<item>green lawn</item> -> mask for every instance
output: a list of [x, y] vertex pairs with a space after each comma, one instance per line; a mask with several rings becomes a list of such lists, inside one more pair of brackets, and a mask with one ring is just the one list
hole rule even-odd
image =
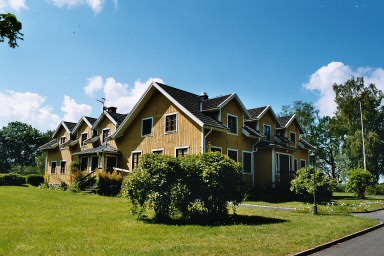
[[49, 190], [42, 190], [32, 187], [0, 187], [0, 255], [237, 255], [286, 255], [306, 249], [374, 225], [378, 221], [350, 216], [315, 216], [306, 213], [270, 211], [240, 207], [237, 211], [239, 216], [237, 220], [240, 224], [217, 226], [210, 226], [174, 224], [155, 224], [138, 221], [130, 214], [129, 205], [124, 199]]

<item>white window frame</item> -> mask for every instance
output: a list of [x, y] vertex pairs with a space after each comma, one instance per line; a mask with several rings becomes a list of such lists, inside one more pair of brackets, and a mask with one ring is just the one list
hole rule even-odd
[[[242, 170], [243, 174], [253, 174], [253, 156], [252, 151], [248, 151], [244, 150], [242, 152], [242, 166], [243, 166]], [[247, 153], [251, 154], [251, 168], [250, 172], [245, 172], [244, 169], [244, 153]]]
[[263, 133], [265, 136], [264, 128], [265, 126], [269, 127], [270, 130], [268, 131], [270, 131], [269, 136], [268, 140], [269, 139], [271, 142], [272, 140], [272, 126], [268, 124], [263, 123]]
[[[154, 119], [153, 117], [146, 117], [148, 118], [143, 118], [141, 124], [141, 136], [144, 137], [148, 137], [153, 136]], [[143, 130], [144, 126], [143, 124], [145, 120], [151, 120], [151, 132], [148, 134], [143, 135]]]
[[[295, 146], [296, 144], [296, 139], [297, 141], [296, 132], [294, 132], [290, 131], [289, 136], [289, 140], [294, 143]], [[295, 141], [292, 141], [291, 138], [291, 134], [294, 134], [295, 136]]]
[[[51, 161], [51, 167], [50, 174], [56, 174], [57, 170], [56, 172], [57, 168], [57, 161]], [[55, 163], [56, 165], [53, 173], [52, 170], [52, 164]]]
[[[67, 161], [65, 160], [61, 160], [60, 163], [60, 174], [66, 174], [67, 165]], [[62, 164], [64, 161], [65, 165], [64, 172], [62, 172]]]
[[304, 168], [307, 167], [307, 161], [304, 159], [300, 159], [300, 169], [304, 167], [301, 167], [301, 162], [304, 162], [305, 165]]
[[[178, 132], [178, 113], [176, 112], [172, 113], [170, 113], [165, 115], [165, 119], [164, 122], [165, 120], [164, 133], [167, 134], [173, 134]], [[172, 131], [167, 131], [167, 116], [171, 116], [172, 115], [176, 115], [176, 130]]]
[[239, 125], [238, 122], [238, 116], [231, 114], [227, 113], [227, 126], [229, 129], [229, 117], [233, 117], [236, 118], [236, 133], [234, 133], [230, 131], [227, 133], [229, 134], [238, 136]]
[[152, 149], [151, 153], [152, 151], [152, 153], [157, 152], [161, 152], [161, 154], [164, 154], [164, 148], [158, 148], [156, 149]]
[[[66, 136], [64, 135], [60, 137], [60, 145], [64, 144], [66, 141]], [[64, 139], [64, 142], [62, 142], [62, 139]]]
[[211, 146], [211, 150], [212, 148], [217, 149], [221, 152], [219, 153], [222, 153], [222, 147], [216, 146]]
[[[106, 143], [108, 141], [107, 138], [107, 137], [111, 135], [111, 129], [109, 128], [105, 128], [103, 129], [102, 130], [101, 137], [102, 143]], [[105, 137], [105, 141], [104, 138], [104, 131], [106, 131], [109, 130], [109, 135]]]
[[228, 148], [227, 149], [227, 155], [229, 158], [229, 151], [236, 151], [237, 155], [237, 157], [236, 161], [237, 163], [239, 158], [238, 149]]
[[182, 146], [180, 147], [175, 147], [175, 151], [174, 154], [176, 158], [177, 156], [177, 150], [180, 149], [187, 149], [187, 155], [190, 154], [190, 147], [188, 146]]
[[[84, 143], [84, 141], [88, 139], [88, 132], [85, 132], [81, 133], [81, 145], [82, 147], [86, 145], [86, 143]], [[86, 134], [87, 136], [87, 138], [83, 141], [83, 134]]]
[[[141, 153], [140, 154], [141, 157], [143, 154], [143, 150], [134, 150], [136, 151], [132, 151], [131, 154], [131, 162], [132, 160], [131, 165], [131, 170], [134, 170], [133, 165], [134, 163], [133, 158], [133, 154]], [[138, 160], [137, 166], [140, 162]]]

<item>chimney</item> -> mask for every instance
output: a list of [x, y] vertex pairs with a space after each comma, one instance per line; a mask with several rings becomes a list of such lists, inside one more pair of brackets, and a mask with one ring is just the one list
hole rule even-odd
[[209, 100], [208, 99], [208, 94], [206, 92], [202, 92], [199, 96], [199, 111], [201, 112], [203, 109], [203, 101]]
[[110, 106], [112, 107], [108, 107], [107, 110], [108, 113], [116, 113], [117, 107]]

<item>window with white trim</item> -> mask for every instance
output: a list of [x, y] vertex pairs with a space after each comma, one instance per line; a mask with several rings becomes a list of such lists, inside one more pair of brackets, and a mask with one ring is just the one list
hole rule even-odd
[[142, 119], [142, 136], [151, 136], [153, 132], [153, 117], [148, 117], [150, 118], [146, 118]]
[[132, 170], [136, 169], [140, 162], [141, 154], [142, 156], [142, 151], [134, 151], [136, 152], [132, 152], [132, 166], [131, 164]]
[[88, 138], [88, 134], [89, 133], [85, 132], [81, 134], [81, 146], [84, 146], [85, 144], [85, 140], [89, 139]]
[[227, 152], [228, 157], [235, 161], [236, 162], [238, 162], [238, 150], [232, 149], [228, 149]]
[[296, 143], [296, 133], [294, 132], [290, 132], [290, 141], [294, 143], [295, 145]]
[[65, 143], [66, 141], [66, 136], [62, 136], [60, 139], [60, 145]]
[[222, 153], [222, 148], [217, 146], [211, 146], [210, 149], [211, 152], [218, 152]]
[[302, 159], [300, 161], [300, 168], [305, 168], [306, 166], [306, 161]]
[[60, 164], [60, 172], [61, 174], [65, 174], [66, 172], [66, 161], [61, 161]]
[[109, 128], [107, 129], [103, 129], [102, 132], [102, 143], [106, 143], [107, 141], [107, 139], [110, 134], [110, 130]]
[[152, 152], [154, 154], [164, 154], [164, 149], [163, 148], [161, 149], [153, 149]]
[[271, 141], [271, 125], [263, 124], [263, 133], [267, 138], [267, 140]]
[[176, 133], [177, 131], [177, 113], [172, 113], [174, 114], [169, 114], [165, 116], [165, 132], [168, 133]]
[[55, 174], [56, 172], [57, 162], [56, 161], [52, 161], [51, 164], [51, 174]]
[[177, 147], [176, 150], [175, 155], [176, 153], [176, 157], [178, 157], [182, 156], [182, 157], [189, 154], [189, 147]]
[[243, 151], [243, 173], [252, 173], [252, 153], [247, 151]]
[[229, 132], [229, 133], [237, 135], [238, 133], [238, 117], [234, 115], [228, 114], [227, 115], [227, 125], [230, 131]]

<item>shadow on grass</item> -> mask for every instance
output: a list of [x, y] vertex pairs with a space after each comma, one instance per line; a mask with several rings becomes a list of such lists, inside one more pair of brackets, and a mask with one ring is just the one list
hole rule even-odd
[[147, 223], [155, 224], [178, 225], [182, 226], [183, 225], [190, 225], [211, 226], [218, 226], [241, 225], [263, 225], [281, 223], [287, 222], [287, 220], [281, 219], [263, 217], [259, 216], [239, 215], [230, 215], [225, 217], [217, 218], [212, 218], [208, 216], [202, 215], [200, 216], [196, 216], [190, 219], [173, 219], [165, 221], [160, 221], [156, 219], [144, 219], [143, 221]]

